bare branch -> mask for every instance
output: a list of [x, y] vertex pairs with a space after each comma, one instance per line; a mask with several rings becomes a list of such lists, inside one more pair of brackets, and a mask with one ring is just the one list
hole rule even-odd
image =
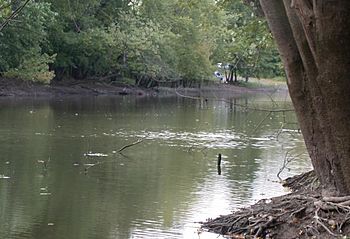
[[202, 98], [201, 97], [197, 97], [187, 96], [182, 94], [177, 91], [177, 87], [175, 90], [176, 95], [180, 96], [180, 97], [192, 99], [197, 100], [201, 100]]
[[289, 163], [293, 161], [294, 159], [298, 158], [303, 154], [299, 154], [294, 156], [290, 154], [291, 149], [290, 151], [289, 149], [289, 151], [287, 151], [285, 155], [283, 164], [278, 173], [277, 174], [278, 179], [281, 181], [283, 181], [283, 180], [280, 176], [281, 173], [285, 170]]
[[10, 16], [0, 25], [0, 32], [15, 18], [18, 16], [18, 15], [29, 2], [31, 0], [26, 0], [25, 3], [12, 12]]
[[140, 139], [130, 144], [124, 146], [118, 150], [118, 153], [120, 153], [127, 148], [134, 146], [144, 141], [144, 139]]
[[257, 125], [251, 133], [255, 133], [256, 131], [263, 123], [272, 113], [273, 112], [268, 112], [268, 113]]
[[[259, 111], [263, 112], [272, 113], [293, 112], [294, 112], [294, 109], [282, 109], [284, 108], [278, 109], [270, 109], [264, 108], [250, 107], [246, 105], [234, 103], [233, 106], [239, 107], [248, 110]], [[182, 94], [177, 91], [177, 89], [175, 89], [176, 96], [177, 95], [181, 97], [196, 100], [203, 100], [204, 98], [202, 97], [196, 97], [185, 95]], [[211, 100], [221, 102], [225, 102], [229, 104], [232, 104], [232, 102], [228, 100], [224, 99], [219, 99], [216, 97], [214, 98], [205, 98], [207, 100]]]

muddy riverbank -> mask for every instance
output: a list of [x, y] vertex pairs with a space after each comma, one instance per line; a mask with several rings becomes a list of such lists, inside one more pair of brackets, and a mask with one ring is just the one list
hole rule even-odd
[[265, 93], [272, 93], [278, 91], [286, 91], [285, 85], [281, 84], [266, 84], [262, 82], [252, 87], [247, 87], [234, 85], [218, 84], [207, 85], [200, 88], [182, 88], [156, 87], [147, 89], [130, 85], [125, 85], [112, 82], [86, 81], [81, 80], [57, 81], [53, 81], [50, 85], [46, 85], [15, 79], [0, 78], [0, 97], [51, 97], [76, 96], [83, 95], [81, 96], [114, 95], [126, 95], [149, 96], [154, 96], [158, 95], [163, 96], [172, 96], [177, 95], [183, 97], [189, 97], [228, 98], [234, 95]]
[[269, 199], [263, 199], [251, 206], [240, 209], [229, 215], [221, 216], [215, 219], [210, 219], [206, 222], [202, 226], [212, 232], [228, 236], [231, 238], [269, 238], [284, 239], [320, 238], [324, 239], [339, 238], [346, 238], [350, 231], [349, 216], [350, 212], [349, 201], [349, 197], [322, 197], [318, 181], [313, 171], [286, 179], [284, 185], [293, 191], [289, 194]]

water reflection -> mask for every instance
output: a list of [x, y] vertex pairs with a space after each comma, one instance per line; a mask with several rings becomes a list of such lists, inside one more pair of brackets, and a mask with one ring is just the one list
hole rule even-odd
[[[285, 121], [296, 122], [293, 114], [273, 114], [257, 128], [266, 112], [247, 110], [236, 105], [254, 104], [264, 108], [272, 106], [266, 98], [236, 99], [232, 102], [216, 101], [200, 102], [186, 99], [162, 98], [137, 98], [129, 97], [119, 98], [99, 97], [95, 98], [76, 98], [57, 100], [4, 100], [0, 102], [1, 132], [0, 145], [0, 238], [75, 238], [199, 238], [195, 222], [227, 213], [236, 208], [262, 198], [280, 194], [284, 191], [277, 182], [276, 175], [282, 165], [287, 150], [300, 157], [292, 162], [282, 176], [298, 173], [310, 167], [300, 135], [296, 134], [297, 126]], [[125, 150], [122, 155], [116, 152], [123, 146], [141, 138], [146, 139], [141, 143]], [[222, 153], [221, 176], [217, 170], [217, 156]], [[201, 233], [200, 238], [210, 238], [210, 234]], [[283, 107], [291, 103], [282, 101]]]

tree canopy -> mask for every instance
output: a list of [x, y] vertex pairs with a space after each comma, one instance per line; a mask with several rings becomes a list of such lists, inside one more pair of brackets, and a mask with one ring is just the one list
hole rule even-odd
[[54, 78], [58, 80], [65, 78], [90, 79], [109, 78], [120, 81], [133, 81], [146, 86], [153, 82], [199, 81], [212, 79], [218, 62], [235, 64], [241, 76], [271, 77], [283, 74], [280, 62], [265, 21], [255, 13], [254, 8], [239, 0], [230, 1], [198, 0], [153, 1], [147, 0], [120, 0], [116, 1], [104, 0], [69, 1], [55, 0], [26, 1], [22, 0], [0, 0], [0, 23], [2, 27], [0, 34], [0, 74], [4, 77], [36, 81], [48, 83]]

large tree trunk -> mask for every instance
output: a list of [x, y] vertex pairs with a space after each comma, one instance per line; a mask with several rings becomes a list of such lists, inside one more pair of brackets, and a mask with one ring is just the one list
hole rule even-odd
[[308, 151], [317, 175], [322, 185], [324, 194], [339, 195], [345, 195], [350, 194], [350, 126], [349, 122], [350, 116], [350, 71], [350, 14], [350, 0], [344, 0], [332, 1], [326, 0], [259, 0], [279, 49], [280, 54], [285, 66], [288, 80], [288, 86]]

